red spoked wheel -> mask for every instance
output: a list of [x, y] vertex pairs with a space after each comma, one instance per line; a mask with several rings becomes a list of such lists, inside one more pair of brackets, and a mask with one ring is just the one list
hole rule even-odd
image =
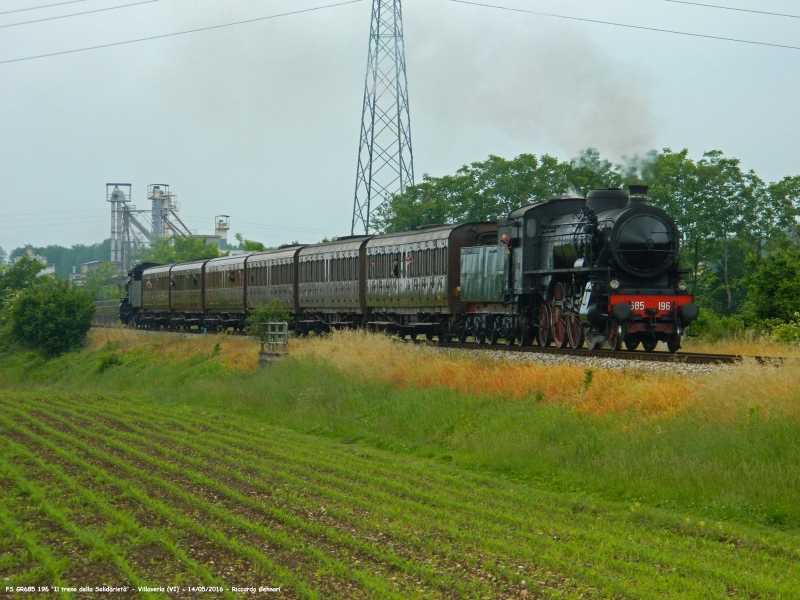
[[564, 313], [563, 307], [565, 295], [564, 285], [561, 283], [557, 283], [554, 289], [554, 296], [552, 312], [552, 336], [556, 347], [560, 349], [565, 347], [568, 341], [566, 317]]
[[584, 343], [584, 331], [582, 325], [581, 325], [579, 316], [575, 314], [570, 314], [567, 318], [567, 332], [570, 348], [576, 350], [582, 348]]
[[552, 328], [551, 324], [552, 314], [550, 304], [544, 303], [541, 307], [539, 312], [538, 333], [537, 339], [540, 347], [544, 348], [549, 346], [552, 341]]

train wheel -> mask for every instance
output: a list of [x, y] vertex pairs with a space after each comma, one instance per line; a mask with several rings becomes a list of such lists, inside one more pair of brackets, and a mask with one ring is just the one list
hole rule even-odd
[[667, 342], [668, 351], [673, 354], [677, 352], [681, 346], [682, 329], [679, 324], [671, 337]]
[[463, 327], [459, 329], [458, 338], [458, 342], [462, 344], [466, 342], [467, 336], [467, 331], [465, 327]]
[[544, 348], [549, 346], [552, 341], [552, 312], [549, 304], [546, 303], [541, 306], [539, 313], [538, 334], [537, 338], [540, 347]]
[[425, 335], [427, 341], [432, 341], [435, 335], [435, 333], [433, 332], [427, 332]]
[[552, 311], [552, 336], [556, 347], [560, 349], [565, 347], [568, 341], [566, 317], [563, 311], [563, 302], [565, 295], [564, 287], [562, 283], [558, 283], [555, 287], [554, 292], [554, 299]]
[[625, 334], [625, 328], [623, 323], [620, 323], [615, 320], [612, 320], [609, 325], [609, 331], [608, 340], [610, 351], [619, 351], [622, 347]]
[[489, 331], [487, 338], [487, 342], [491, 345], [495, 345], [499, 343], [500, 337], [499, 332], [495, 326]]
[[624, 343], [627, 350], [630, 351], [635, 351], [639, 347], [640, 343], [640, 338], [627, 338]]
[[505, 342], [506, 346], [511, 346], [515, 345], [516, 339], [514, 334], [512, 333], [508, 333], [505, 338]]
[[476, 344], [482, 344], [485, 342], [486, 338], [486, 334], [485, 330], [481, 329], [480, 329], [475, 333], [474, 338]]
[[417, 340], [417, 333], [416, 331], [412, 331], [409, 335], [409, 336], [412, 342]]
[[567, 318], [567, 332], [570, 348], [576, 350], [582, 348], [584, 343], [584, 332], [579, 319], [578, 315], [570, 314]]
[[642, 341], [642, 345], [645, 352], [653, 352], [658, 344], [658, 340], [654, 339], [646, 339]]
[[531, 346], [533, 339], [532, 330], [530, 322], [527, 317], [520, 317], [517, 322], [516, 339], [519, 346]]

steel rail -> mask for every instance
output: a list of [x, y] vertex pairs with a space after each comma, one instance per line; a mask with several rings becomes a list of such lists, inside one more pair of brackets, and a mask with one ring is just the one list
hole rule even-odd
[[780, 364], [787, 360], [787, 357], [769, 356], [756, 356], [725, 354], [678, 352], [674, 354], [663, 352], [626, 351], [628, 350], [613, 351], [606, 349], [591, 351], [587, 349], [560, 349], [553, 347], [542, 348], [537, 346], [509, 346], [502, 344], [482, 344], [418, 340], [413, 343], [432, 345], [439, 348], [467, 350], [476, 350], [561, 355], [588, 358], [609, 358], [621, 360], [636, 361], [693, 364], [734, 364], [748, 360], [753, 360], [760, 364]]
[[[661, 351], [647, 352], [641, 350], [631, 351], [626, 350], [614, 351], [606, 349], [591, 351], [585, 348], [576, 350], [568, 348], [560, 349], [553, 347], [523, 346], [499, 344], [486, 344], [417, 340], [409, 340], [413, 344], [431, 346], [446, 349], [496, 351], [571, 356], [586, 358], [607, 358], [630, 361], [690, 364], [735, 364], [748, 360], [752, 360], [759, 364], [781, 364], [792, 359], [786, 357], [680, 352], [673, 354]], [[193, 335], [204, 334], [202, 329], [174, 331], [163, 329], [129, 328], [133, 331], [151, 333]], [[93, 324], [92, 328], [101, 328], [116, 327], [116, 325]], [[227, 333], [227, 335], [248, 335], [240, 333]], [[218, 332], [207, 332], [213, 335]]]

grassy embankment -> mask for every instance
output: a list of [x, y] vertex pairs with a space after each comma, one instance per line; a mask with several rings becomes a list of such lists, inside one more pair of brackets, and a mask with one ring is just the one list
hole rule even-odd
[[264, 585], [287, 585], [295, 595], [388, 596], [514, 596], [526, 590], [543, 595], [710, 597], [728, 594], [792, 597], [798, 593], [800, 441], [797, 365], [775, 368], [750, 365], [697, 378], [563, 366], [523, 365], [448, 356], [373, 336], [343, 335], [294, 343], [293, 356], [261, 372], [255, 369], [254, 343], [244, 339], [178, 338], [107, 331], [93, 333], [89, 350], [47, 362], [22, 354], [2, 356], [0, 411], [2, 465], [0, 525], [0, 575], [41, 582], [77, 581], [85, 575], [126, 581], [257, 582], [244, 574], [253, 568]]

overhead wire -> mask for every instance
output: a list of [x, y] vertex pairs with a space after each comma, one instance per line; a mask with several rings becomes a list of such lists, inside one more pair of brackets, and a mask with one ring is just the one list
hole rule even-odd
[[684, 0], [660, 0], [665, 2], [709, 8], [732, 11], [765, 15], [770, 16], [791, 18], [800, 19], [800, 15], [792, 14], [779, 13], [767, 11], [726, 6], [709, 4]]
[[276, 14], [234, 22], [163, 34], [130, 40], [122, 41], [75, 49], [55, 52], [0, 61], [0, 65], [44, 58], [124, 45], [160, 39], [230, 27], [262, 21], [318, 11], [362, 2], [366, 0], [346, 0], [341, 2], [299, 10]]
[[666, 29], [637, 25], [559, 14], [477, 2], [470, 0], [445, 0], [454, 3], [501, 10], [567, 20], [612, 26], [623, 28], [656, 32], [699, 38], [777, 48], [795, 50], [800, 50], [800, 46], [796, 46], [728, 37]]
[[67, 1], [51, 4], [25, 8], [9, 10], [0, 12], [0, 15], [10, 14], [15, 13], [28, 11], [59, 6], [87, 1], [85, 0], [67, 0]]
[[122, 5], [91, 10], [63, 15], [47, 17], [38, 19], [21, 22], [0, 25], [0, 28], [6, 28], [43, 22], [96, 13], [108, 11], [156, 2], [161, 0], [143, 0], [138, 2]]

